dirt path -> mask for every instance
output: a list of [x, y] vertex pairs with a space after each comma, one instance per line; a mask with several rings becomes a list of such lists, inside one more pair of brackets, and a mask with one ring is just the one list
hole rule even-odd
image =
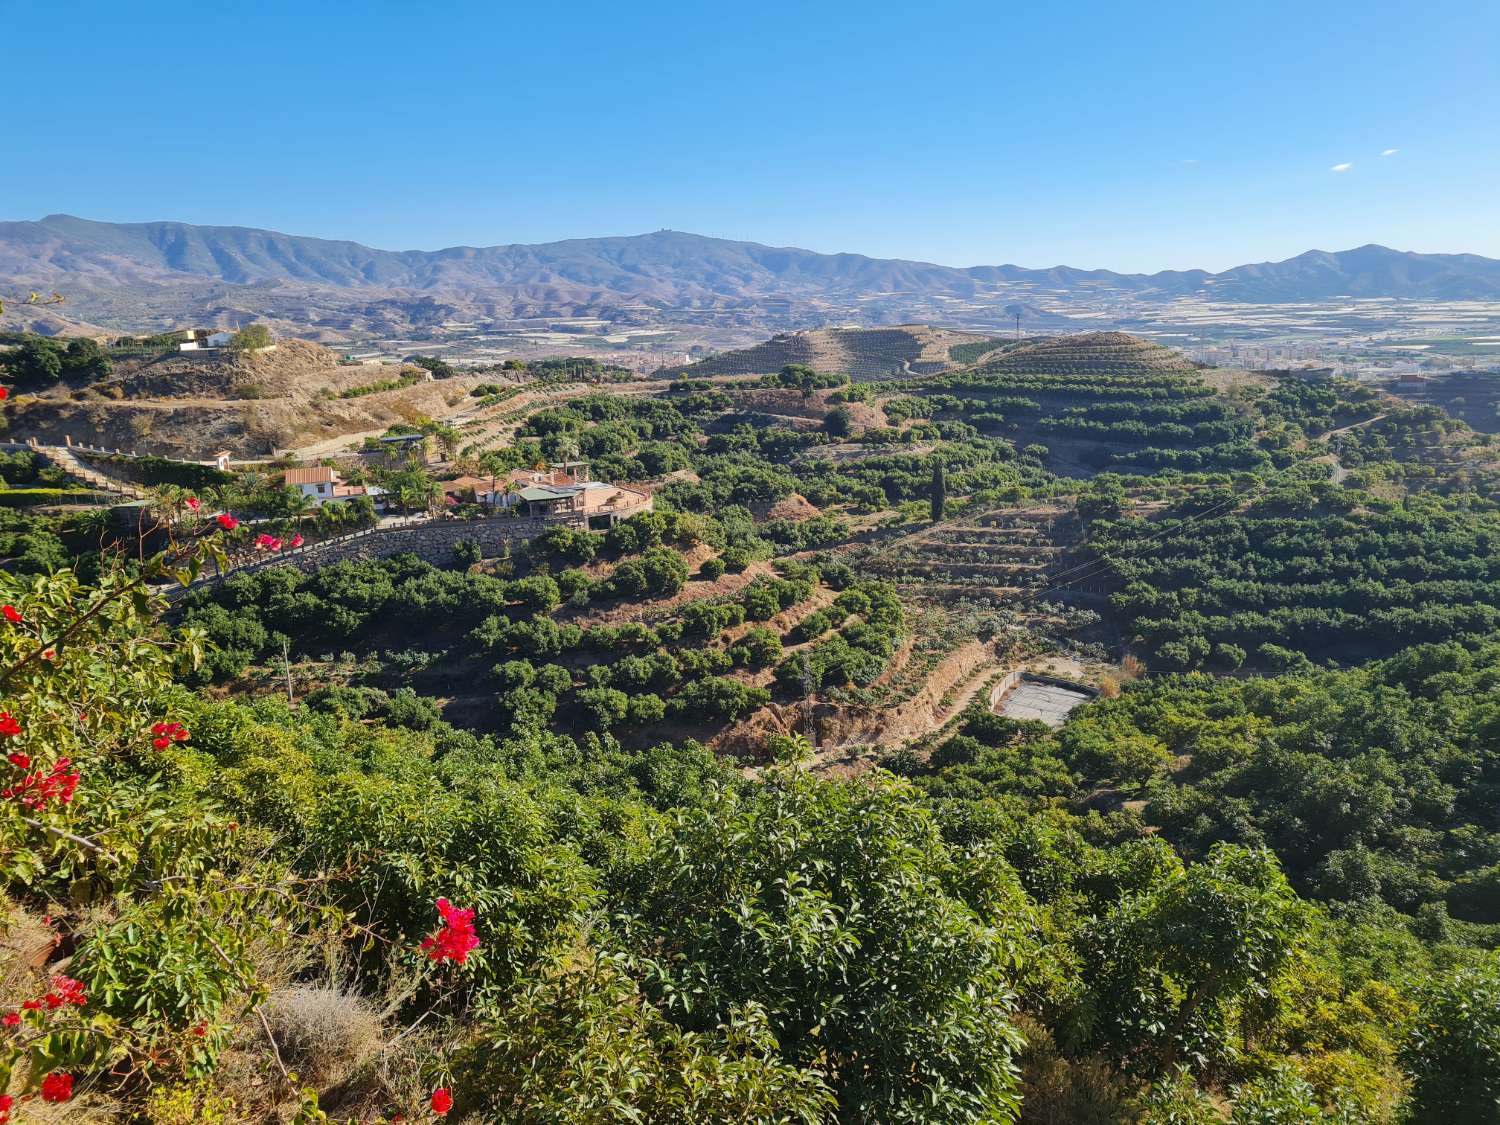
[[[1337, 451], [1317, 459], [1320, 462], [1329, 463], [1332, 468], [1332, 483], [1339, 486], [1348, 477], [1350, 470], [1343, 465]], [[1387, 417], [1387, 413], [1383, 412], [1370, 418], [1330, 430], [1319, 438], [1324, 441], [1350, 431], [1376, 423]]]

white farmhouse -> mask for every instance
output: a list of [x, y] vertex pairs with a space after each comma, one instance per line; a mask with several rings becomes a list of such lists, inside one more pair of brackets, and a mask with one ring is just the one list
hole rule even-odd
[[317, 466], [308, 468], [297, 468], [287, 470], [284, 477], [285, 486], [296, 488], [316, 506], [334, 499], [336, 489], [341, 482], [335, 470], [327, 466]]

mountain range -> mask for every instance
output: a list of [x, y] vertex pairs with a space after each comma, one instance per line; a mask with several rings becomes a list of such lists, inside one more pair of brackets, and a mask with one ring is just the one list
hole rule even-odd
[[400, 251], [250, 228], [194, 225], [175, 222], [111, 223], [54, 214], [38, 221], [0, 222], [0, 280], [16, 286], [71, 287], [104, 291], [206, 283], [263, 289], [280, 287], [420, 293], [505, 293], [532, 302], [600, 305], [642, 303], [661, 308], [743, 307], [771, 300], [840, 299], [867, 295], [982, 298], [1014, 290], [1061, 297], [1118, 293], [1148, 300], [1190, 295], [1245, 302], [1294, 302], [1343, 296], [1443, 300], [1500, 300], [1500, 261], [1475, 255], [1406, 253], [1374, 244], [1339, 252], [1311, 251], [1283, 261], [1244, 265], [1218, 273], [1196, 270], [1133, 274], [1065, 267], [1031, 269], [1010, 265], [957, 268], [928, 263], [760, 245], [666, 230], [636, 236], [577, 239], [543, 244]]

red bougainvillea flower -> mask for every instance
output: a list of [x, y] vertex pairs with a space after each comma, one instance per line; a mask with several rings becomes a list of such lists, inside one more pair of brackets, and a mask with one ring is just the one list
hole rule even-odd
[[0, 400], [8, 399], [9, 393], [9, 389], [4, 387], [0, 387]]
[[44, 1101], [52, 1103], [61, 1103], [69, 1101], [73, 1095], [73, 1085], [74, 1079], [71, 1074], [59, 1073], [54, 1072], [47, 1075], [43, 1080], [41, 1086], [41, 1096]]
[[16, 785], [0, 790], [0, 799], [17, 799], [27, 808], [38, 809], [45, 807], [53, 799], [65, 805], [71, 801], [81, 775], [75, 771], [70, 772], [70, 758], [59, 759], [48, 774], [37, 771], [29, 774]]
[[422, 940], [421, 947], [433, 961], [451, 960], [460, 964], [465, 963], [470, 952], [478, 948], [480, 944], [473, 925], [474, 911], [456, 908], [445, 898], [439, 898], [436, 902], [436, 908], [443, 922], [443, 927], [435, 934]]
[[82, 982], [58, 973], [51, 978], [52, 991], [47, 994], [46, 1001], [49, 1008], [54, 1009], [67, 1005], [84, 1006], [88, 1000]]
[[255, 545], [258, 549], [267, 550], [278, 550], [281, 545], [281, 540], [268, 534], [263, 533], [256, 537]]
[[[6, 1125], [10, 1120], [10, 1113], [14, 1103], [14, 1099], [11, 1095], [5, 1094], [0, 1094], [0, 1125]], [[4, 391], [1, 387], [0, 391]]]
[[19, 1012], [11, 1012], [0, 1018], [0, 1023], [7, 1027], [14, 1027], [19, 1025], [21, 1021], [21, 1017]]
[[190, 510], [194, 512], [198, 511], [200, 507], [200, 499], [189, 495], [184, 501], [185, 506]]
[[25, 771], [31, 767], [31, 760], [29, 756], [19, 752], [14, 752], [8, 755], [8, 761], [14, 766]]
[[0, 609], [7, 621], [14, 625], [21, 624], [24, 619], [22, 614], [12, 604], [5, 604]]
[[435, 1089], [431, 1097], [430, 1106], [433, 1113], [438, 1116], [445, 1116], [451, 1111], [453, 1101], [450, 1089], [443, 1087]]
[[207, 1021], [201, 1021], [191, 1028], [191, 1032], [194, 1036], [201, 1037], [206, 1037], [208, 1029]]
[[21, 727], [18, 721], [7, 712], [0, 711], [0, 736], [13, 737], [21, 734]]
[[21, 1006], [23, 1010], [32, 1011], [40, 1010], [42, 1006], [42, 1002], [37, 1000], [26, 1000]]
[[171, 722], [160, 722], [153, 725], [150, 732], [153, 736], [153, 747], [158, 750], [166, 749], [173, 742], [185, 742], [190, 736], [188, 731], [181, 723]]
[[295, 535], [290, 541], [289, 546], [294, 549], [300, 547], [304, 541], [303, 537], [300, 533]]
[[217, 516], [216, 521], [221, 528], [226, 531], [231, 531], [235, 529], [239, 526], [239, 521], [234, 517], [226, 512]]

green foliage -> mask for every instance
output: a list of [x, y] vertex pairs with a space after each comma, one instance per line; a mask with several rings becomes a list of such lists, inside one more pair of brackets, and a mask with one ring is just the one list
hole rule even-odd
[[231, 337], [228, 347], [233, 353], [246, 354], [272, 346], [274, 339], [267, 325], [256, 323], [243, 327]]
[[930, 519], [934, 522], [938, 522], [944, 517], [947, 501], [947, 493], [946, 472], [941, 458], [933, 458], [931, 490], [929, 498], [930, 508]]
[[0, 353], [0, 363], [10, 380], [23, 390], [43, 389], [63, 379], [90, 381], [106, 377], [112, 373], [113, 365], [106, 351], [93, 339], [80, 337], [67, 340], [24, 333], [18, 337], [18, 345]]
[[1450, 972], [1428, 989], [1405, 1050], [1405, 1061], [1413, 1079], [1410, 1119], [1417, 1125], [1476, 1125], [1493, 1120], [1500, 1109], [1500, 965], [1492, 959], [1484, 965]]
[[954, 855], [944, 846], [932, 821], [898, 786], [824, 783], [783, 775], [744, 799], [724, 795], [705, 811], [679, 815], [660, 833], [652, 850], [623, 874], [619, 893], [640, 907], [624, 937], [664, 954], [648, 989], [661, 1007], [692, 1030], [716, 1030], [753, 1002], [760, 1006], [784, 1060], [823, 1071], [839, 1100], [840, 1119], [892, 1122], [1005, 1120], [1013, 1118], [1019, 1101], [1014, 1056], [1021, 1039], [1009, 1017], [1013, 1001], [1005, 982], [1021, 948], [1025, 895], [1003, 864], [976, 871], [963, 900], [953, 893]]

